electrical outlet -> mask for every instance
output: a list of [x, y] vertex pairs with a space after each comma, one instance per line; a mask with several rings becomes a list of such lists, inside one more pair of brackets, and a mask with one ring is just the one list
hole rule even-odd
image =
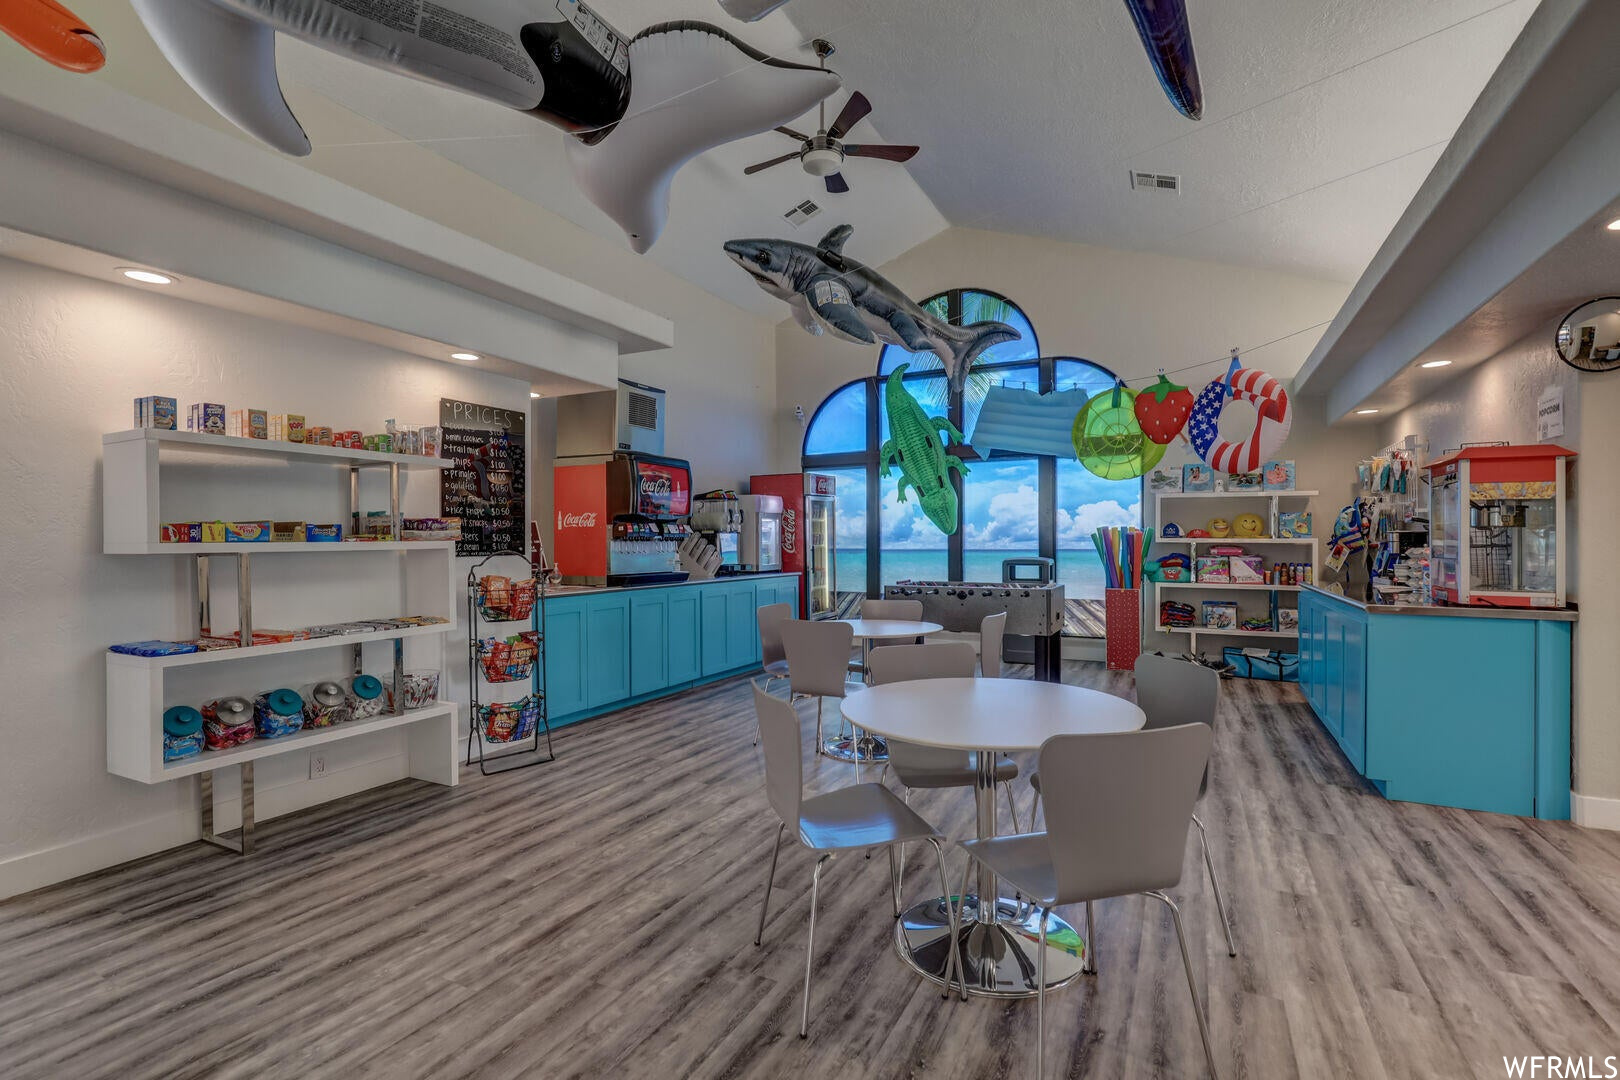
[[327, 772], [327, 764], [325, 756], [318, 753], [310, 756], [309, 773], [309, 779], [323, 778]]

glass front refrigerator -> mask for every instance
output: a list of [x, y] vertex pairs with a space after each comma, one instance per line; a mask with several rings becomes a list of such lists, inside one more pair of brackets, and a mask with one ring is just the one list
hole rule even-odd
[[809, 618], [824, 618], [835, 612], [837, 596], [835, 550], [836, 523], [835, 478], [824, 474], [806, 473], [805, 478], [805, 519], [807, 536], [804, 575], [805, 608]]

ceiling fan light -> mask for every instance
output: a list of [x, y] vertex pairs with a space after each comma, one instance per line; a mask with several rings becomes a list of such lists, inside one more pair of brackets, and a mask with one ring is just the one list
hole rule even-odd
[[801, 163], [806, 172], [813, 176], [824, 177], [840, 170], [844, 157], [836, 150], [829, 148], [816, 148], [805, 151], [801, 156]]

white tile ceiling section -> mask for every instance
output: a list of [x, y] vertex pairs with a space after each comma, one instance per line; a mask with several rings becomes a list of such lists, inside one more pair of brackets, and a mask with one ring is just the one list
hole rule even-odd
[[[805, 35], [827, 33], [839, 39], [839, 60], [880, 107], [889, 129], [926, 148], [908, 167], [952, 224], [1254, 265], [1350, 280], [1365, 266], [1535, 6], [1526, 0], [1188, 0], [1205, 93], [1205, 119], [1196, 125], [1175, 113], [1159, 90], [1121, 0], [1021, 0], [1015, 10], [972, 0], [794, 0], [785, 11]], [[1179, 197], [1149, 197], [1129, 190], [1130, 167], [1183, 175], [1185, 190]]]
[[[769, 133], [719, 147], [685, 166], [675, 177], [669, 226], [646, 257], [734, 304], [770, 317], [785, 317], [784, 306], [764, 294], [723, 255], [720, 244], [730, 238], [765, 235], [814, 240], [835, 224], [849, 222], [857, 229], [850, 253], [872, 264], [884, 263], [945, 228], [947, 223], [904, 168], [888, 162], [851, 159], [843, 169], [852, 191], [836, 196], [792, 161], [750, 178], [742, 175], [746, 165], [794, 150], [796, 145], [785, 136]], [[617, 244], [625, 242], [621, 231], [577, 191], [566, 163], [562, 133], [529, 116], [353, 63], [283, 37], [279, 57], [284, 82], [306, 87]], [[791, 24], [779, 17], [757, 24], [737, 24], [711, 0], [601, 0], [594, 6], [624, 32], [633, 32], [656, 22], [687, 18], [720, 24], [759, 49], [797, 62], [816, 62]], [[876, 98], [874, 114], [851, 133], [855, 141], [904, 141], [902, 131], [888, 120], [886, 103]], [[798, 234], [781, 215], [808, 197], [825, 209]], [[831, 98], [828, 118], [863, 81], [840, 68], [841, 52], [830, 65], [845, 74], [845, 89]], [[325, 143], [312, 131], [316, 154], [365, 154], [368, 146]], [[814, 130], [813, 114], [796, 128]], [[896, 133], [891, 140], [876, 124]]]

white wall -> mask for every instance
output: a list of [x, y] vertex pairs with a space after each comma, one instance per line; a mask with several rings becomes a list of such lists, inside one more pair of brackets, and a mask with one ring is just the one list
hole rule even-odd
[[[9, 749], [0, 759], [5, 828], [0, 831], [0, 896], [193, 840], [198, 832], [194, 781], [145, 786], [106, 773], [104, 648], [113, 643], [189, 633], [186, 559], [101, 555], [101, 434], [129, 427], [132, 398], [151, 393], [231, 404], [294, 412], [370, 431], [392, 416], [406, 422], [435, 422], [440, 396], [456, 396], [522, 410], [529, 388], [519, 381], [119, 286], [0, 259], [0, 501], [10, 509], [0, 524], [0, 607], [7, 629], [0, 655], [0, 741]], [[307, 782], [307, 754], [260, 763], [258, 811], [262, 818], [404, 776], [401, 735], [385, 733], [328, 748], [329, 777]], [[223, 517], [272, 516], [338, 515], [347, 505], [346, 485], [336, 477], [312, 499], [304, 485], [282, 483], [274, 470], [252, 471], [263, 497], [223, 468], [183, 496], [195, 510], [217, 505]], [[329, 597], [306, 593], [312, 619], [266, 583], [259, 625], [337, 617]], [[312, 667], [261, 672], [280, 683], [341, 673], [337, 652], [299, 653]], [[407, 513], [437, 512], [437, 478], [424, 473], [406, 488]], [[464, 701], [457, 635], [450, 635], [446, 668], [455, 697]], [[260, 581], [288, 575], [290, 557], [258, 559]], [[379, 583], [376, 614], [394, 614], [398, 595], [387, 581]], [[234, 797], [234, 776], [221, 793]]]
[[1535, 443], [1537, 401], [1543, 390], [1554, 385], [1563, 387], [1567, 430], [1556, 442], [1578, 452], [1571, 471], [1569, 596], [1581, 609], [1574, 633], [1574, 812], [1577, 822], [1620, 829], [1620, 691], [1620, 666], [1615, 663], [1615, 643], [1620, 640], [1620, 571], [1613, 538], [1620, 530], [1620, 490], [1608, 476], [1620, 454], [1620, 427], [1612, 419], [1620, 408], [1620, 374], [1581, 373], [1562, 363], [1553, 348], [1551, 324], [1466, 372], [1424, 400], [1390, 419], [1383, 429], [1386, 441], [1412, 433], [1427, 437], [1434, 455], [1465, 442], [1501, 440], [1519, 444]]

